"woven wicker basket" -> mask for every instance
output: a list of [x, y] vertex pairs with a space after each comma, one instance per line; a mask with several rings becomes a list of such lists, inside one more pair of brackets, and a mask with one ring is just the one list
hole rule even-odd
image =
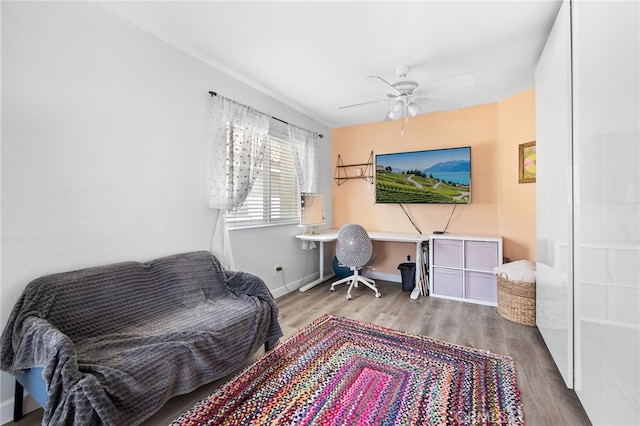
[[504, 318], [517, 323], [532, 326], [536, 325], [536, 298], [535, 283], [531, 283], [508, 280], [504, 275], [497, 275], [498, 314]]

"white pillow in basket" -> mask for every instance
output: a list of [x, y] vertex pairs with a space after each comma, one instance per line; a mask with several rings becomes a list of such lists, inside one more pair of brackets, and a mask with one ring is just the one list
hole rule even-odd
[[508, 263], [493, 268], [493, 273], [496, 275], [502, 276], [511, 281], [516, 281], [530, 283], [536, 283], [536, 265], [532, 262], [528, 260], [520, 260]]

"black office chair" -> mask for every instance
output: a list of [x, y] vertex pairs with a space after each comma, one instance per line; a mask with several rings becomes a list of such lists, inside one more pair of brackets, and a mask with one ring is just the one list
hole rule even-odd
[[362, 226], [355, 224], [346, 224], [340, 228], [337, 239], [336, 246], [336, 256], [340, 264], [349, 267], [353, 274], [331, 284], [330, 290], [334, 292], [337, 285], [349, 282], [350, 284], [346, 298], [350, 301], [352, 288], [357, 287], [360, 282], [373, 290], [377, 298], [381, 297], [374, 280], [359, 274], [360, 270], [367, 266], [371, 265], [375, 259], [373, 252], [372, 244], [367, 232]]

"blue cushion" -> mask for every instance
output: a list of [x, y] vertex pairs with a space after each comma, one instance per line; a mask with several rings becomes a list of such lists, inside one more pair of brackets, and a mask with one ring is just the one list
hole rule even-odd
[[336, 277], [340, 279], [345, 278], [348, 276], [353, 275], [353, 273], [348, 266], [341, 265], [338, 261], [337, 257], [334, 256], [333, 261], [333, 269], [336, 276]]

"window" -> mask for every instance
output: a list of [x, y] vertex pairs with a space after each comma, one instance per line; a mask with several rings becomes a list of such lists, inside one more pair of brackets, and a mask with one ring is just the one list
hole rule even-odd
[[248, 197], [237, 212], [227, 212], [226, 219], [229, 228], [238, 228], [282, 224], [298, 223], [300, 206], [298, 185], [296, 175], [293, 152], [289, 143], [285, 140], [275, 136], [269, 135], [262, 167]]

